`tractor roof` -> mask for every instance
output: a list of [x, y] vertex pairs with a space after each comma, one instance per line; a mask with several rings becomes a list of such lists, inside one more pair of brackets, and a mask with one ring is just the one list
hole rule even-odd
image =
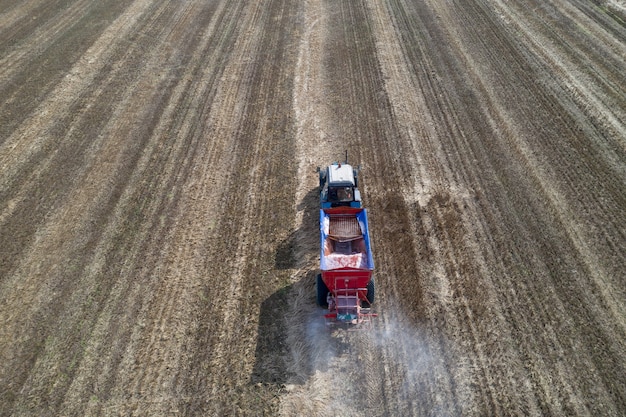
[[336, 186], [347, 185], [354, 186], [355, 182], [353, 168], [348, 164], [338, 164], [336, 163], [329, 166], [329, 177], [328, 179], [329, 185], [338, 185]]

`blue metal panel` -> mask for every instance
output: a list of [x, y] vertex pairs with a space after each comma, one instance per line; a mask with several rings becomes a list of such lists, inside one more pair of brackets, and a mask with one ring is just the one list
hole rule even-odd
[[[372, 270], [374, 269], [374, 262], [371, 248], [369, 232], [369, 228], [366, 209], [363, 209], [355, 215], [361, 227], [366, 248], [367, 260], [367, 264], [365, 269]], [[320, 268], [323, 272], [327, 270], [326, 257], [324, 251], [324, 247], [327, 236], [327, 227], [330, 223], [330, 216], [322, 209], [320, 209]]]
[[363, 229], [364, 240], [366, 245], [368, 269], [373, 270], [374, 268], [374, 262], [370, 243], [369, 228], [367, 217], [367, 211], [368, 210], [364, 209], [356, 215], [357, 218]]
[[319, 221], [320, 227], [320, 268], [322, 271], [326, 270], [326, 262], [324, 250], [324, 246], [327, 235], [325, 232], [324, 219], [328, 217], [328, 215], [321, 208], [320, 213], [320, 223]]

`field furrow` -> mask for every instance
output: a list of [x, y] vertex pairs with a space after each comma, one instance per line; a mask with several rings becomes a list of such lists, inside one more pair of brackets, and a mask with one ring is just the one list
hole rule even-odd
[[[626, 328], [624, 272], [626, 264], [626, 35], [624, 7], [618, 1], [384, 0], [163, 1], [0, 1], [0, 416], [82, 415], [483, 416], [621, 416], [626, 406]], [[351, 332], [327, 327], [314, 288], [319, 266], [319, 183], [316, 168], [346, 158], [359, 168], [359, 188], [368, 212], [375, 266], [377, 317], [368, 331]]]

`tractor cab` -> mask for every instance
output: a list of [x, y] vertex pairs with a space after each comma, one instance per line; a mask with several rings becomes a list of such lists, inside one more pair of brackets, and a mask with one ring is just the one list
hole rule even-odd
[[348, 207], [361, 208], [361, 197], [358, 188], [358, 170], [346, 163], [335, 163], [323, 169], [318, 168], [320, 183], [320, 190], [321, 208], [327, 208], [347, 206]]

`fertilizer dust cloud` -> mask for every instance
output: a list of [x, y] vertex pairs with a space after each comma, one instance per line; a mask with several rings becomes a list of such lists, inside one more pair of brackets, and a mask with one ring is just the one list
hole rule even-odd
[[[427, 337], [417, 328], [396, 312], [386, 311], [376, 319], [372, 328], [363, 330], [352, 330], [330, 327], [325, 323], [324, 310], [312, 303], [306, 292], [294, 296], [290, 315], [296, 323], [292, 322], [288, 343], [291, 348], [288, 361], [291, 378], [285, 386], [287, 393], [281, 400], [281, 415], [327, 415], [356, 416], [365, 412], [369, 415], [386, 415], [398, 413], [418, 413], [422, 390], [437, 385], [436, 377], [432, 370], [434, 363], [441, 361]], [[447, 405], [430, 411], [435, 415], [454, 415]], [[303, 292], [306, 286], [301, 286]]]

